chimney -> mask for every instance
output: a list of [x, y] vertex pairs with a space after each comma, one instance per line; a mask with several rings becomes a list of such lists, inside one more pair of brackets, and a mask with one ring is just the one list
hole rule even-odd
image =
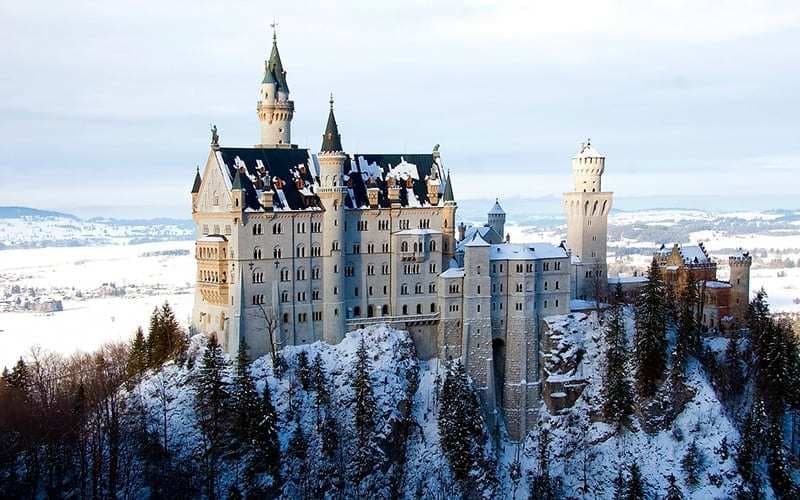
[[371, 208], [378, 208], [378, 202], [380, 189], [376, 187], [368, 187], [367, 191], [368, 202]]
[[458, 225], [459, 241], [463, 241], [465, 237], [466, 225], [462, 222]]

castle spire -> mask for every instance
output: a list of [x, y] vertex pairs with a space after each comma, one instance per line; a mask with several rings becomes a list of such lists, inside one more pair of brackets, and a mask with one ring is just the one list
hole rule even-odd
[[277, 36], [276, 31], [277, 23], [274, 22], [270, 25], [273, 29], [273, 41], [271, 53], [269, 58], [265, 65], [265, 74], [263, 83], [277, 82], [278, 90], [288, 93], [289, 91], [286, 79], [286, 72], [283, 67], [277, 45]]
[[196, 174], [191, 192], [193, 194], [199, 193], [202, 181], [202, 179], [199, 172], [199, 166], [197, 166]]
[[334, 114], [333, 102], [334, 104], [333, 95], [331, 92], [330, 101], [330, 107], [328, 119], [325, 132], [323, 136], [323, 140], [320, 152], [339, 152], [343, 151], [341, 139]]
[[450, 171], [448, 169], [447, 175], [444, 195], [443, 200], [445, 202], [454, 202], [454, 196], [452, 186]]

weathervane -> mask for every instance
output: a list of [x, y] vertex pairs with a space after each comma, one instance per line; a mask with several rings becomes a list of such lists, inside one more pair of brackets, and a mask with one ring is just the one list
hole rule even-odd
[[273, 41], [276, 41], [276, 33], [278, 25], [278, 23], [274, 18], [273, 21], [270, 25], [273, 31]]
[[330, 94], [330, 99], [329, 101], [330, 105], [330, 109], [333, 110], [334, 98], [332, 91]]

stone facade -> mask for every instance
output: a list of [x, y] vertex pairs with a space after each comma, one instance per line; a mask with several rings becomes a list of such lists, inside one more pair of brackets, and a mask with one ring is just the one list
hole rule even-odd
[[[587, 169], [585, 161], [605, 160], [585, 146], [573, 164], [577, 190], [564, 196], [570, 211], [568, 243], [513, 243], [504, 235], [506, 215], [498, 201], [487, 214], [486, 226], [466, 228], [462, 223], [456, 238], [456, 204], [450, 173], [445, 170], [437, 147], [429, 154], [365, 154], [345, 152], [332, 104], [319, 153], [292, 146], [290, 130], [294, 104], [290, 99], [285, 73], [275, 42], [265, 70], [257, 107], [261, 128], [260, 144], [250, 148], [221, 147], [215, 130], [204, 170], [196, 175], [192, 193], [192, 210], [196, 226], [197, 289], [192, 322], [197, 331], [218, 336], [225, 350], [233, 355], [245, 341], [255, 357], [286, 346], [322, 341], [337, 344], [347, 331], [382, 321], [410, 332], [421, 358], [461, 359], [478, 389], [491, 423], [519, 440], [535, 425], [540, 393], [540, 352], [543, 318], [569, 313], [577, 266], [584, 265], [579, 257], [588, 254], [605, 274], [605, 223], [612, 194], [599, 192], [602, 164]], [[579, 191], [585, 184], [596, 191]], [[572, 210], [574, 202], [585, 208]]]

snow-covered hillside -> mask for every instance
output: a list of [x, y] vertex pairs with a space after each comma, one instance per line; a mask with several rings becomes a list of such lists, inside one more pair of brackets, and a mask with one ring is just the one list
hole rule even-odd
[[[639, 465], [650, 495], [662, 495], [666, 488], [668, 475], [674, 474], [686, 498], [730, 498], [737, 476], [731, 450], [723, 457], [716, 453], [724, 439], [730, 445], [739, 438], [698, 363], [691, 363], [686, 383], [693, 395], [672, 423], [663, 428], [646, 433], [637, 416], [630, 428], [616, 435], [614, 429], [597, 418], [604, 348], [602, 330], [595, 316], [576, 313], [548, 319], [549, 326], [586, 351], [579, 368], [590, 383], [573, 408], [552, 416], [542, 404], [540, 423], [520, 445], [499, 437], [486, 444], [496, 450], [497, 490], [491, 495], [496, 498], [529, 498], [527, 477], [538, 472], [540, 430], [547, 429], [549, 436], [550, 474], [560, 480], [563, 498], [612, 498], [618, 471], [635, 461]], [[290, 368], [281, 380], [274, 377], [269, 355], [254, 361], [250, 369], [260, 393], [268, 383], [279, 415], [279, 436], [285, 453], [298, 415], [308, 444], [307, 480], [313, 481], [320, 453], [321, 440], [314, 394], [302, 388], [297, 375], [298, 354], [305, 351], [311, 361], [319, 352], [332, 385], [332, 406], [342, 439], [344, 457], [353, 453], [353, 392], [350, 385], [359, 341], [364, 338], [373, 370], [370, 374], [378, 405], [378, 433], [388, 456], [401, 459], [369, 481], [376, 489], [370, 492], [380, 497], [399, 496], [405, 498], [446, 498], [459, 492], [440, 447], [437, 427], [438, 397], [444, 368], [437, 360], [418, 361], [408, 334], [380, 325], [349, 333], [341, 344], [332, 346], [320, 342], [310, 345], [285, 348], [283, 352]], [[160, 373], [151, 374], [129, 393], [130, 398], [143, 398], [153, 426], [157, 426], [164, 411], [169, 415], [169, 447], [189, 460], [200, 439], [193, 408], [194, 388], [204, 341], [196, 336], [190, 351], [192, 369], [169, 364]], [[697, 486], [684, 485], [681, 461], [692, 441], [700, 448], [701, 472]], [[220, 483], [220, 491], [227, 491], [231, 485], [242, 485], [242, 466], [227, 462]], [[402, 443], [395, 439], [409, 404], [414, 425]], [[283, 481], [299, 481], [295, 471], [284, 464]], [[157, 397], [166, 385], [168, 398]], [[522, 474], [514, 474], [515, 462], [519, 465]], [[632, 324], [630, 316], [627, 327], [631, 335]]]

